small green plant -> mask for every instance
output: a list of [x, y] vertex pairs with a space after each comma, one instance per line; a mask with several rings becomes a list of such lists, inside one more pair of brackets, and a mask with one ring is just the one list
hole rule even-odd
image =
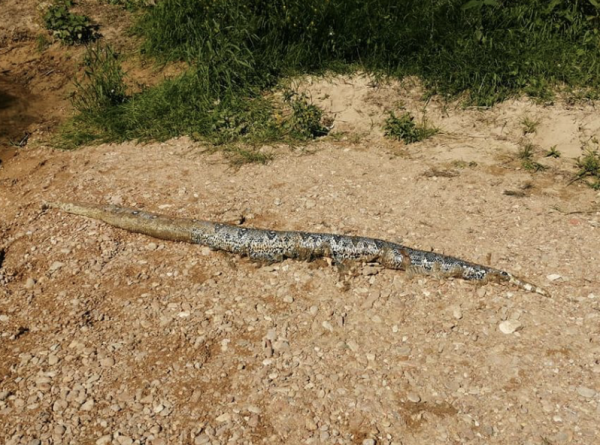
[[534, 145], [530, 143], [526, 143], [521, 147], [517, 153], [517, 157], [521, 160], [521, 165], [524, 170], [536, 172], [542, 171], [549, 168], [538, 162], [533, 160], [533, 157], [535, 149]]
[[523, 144], [517, 153], [517, 157], [522, 160], [530, 160], [533, 158], [534, 150], [534, 145], [530, 143]]
[[560, 150], [559, 152], [556, 145], [553, 145], [546, 154], [545, 156], [548, 157], [556, 158], [560, 158], [561, 154]]
[[522, 165], [525, 170], [530, 171], [537, 172], [547, 170], [548, 167], [536, 161], [531, 161], [527, 160], [522, 162]]
[[580, 180], [586, 179], [585, 181], [589, 186], [595, 190], [600, 190], [600, 156], [597, 150], [589, 149], [584, 156], [577, 159], [576, 164], [579, 170], [570, 182], [571, 183]]
[[296, 138], [302, 140], [307, 140], [326, 135], [330, 130], [322, 124], [323, 114], [322, 110], [311, 102], [306, 94], [302, 93], [300, 94], [291, 90], [284, 92], [284, 100], [292, 109], [292, 114], [285, 125], [288, 129], [291, 135]]
[[384, 133], [386, 137], [399, 140], [402, 140], [407, 144], [418, 142], [428, 138], [439, 132], [439, 129], [427, 126], [425, 122], [421, 125], [415, 124], [413, 116], [407, 112], [398, 117], [392, 112], [390, 112], [390, 116], [386, 119], [384, 127]]
[[523, 128], [523, 135], [536, 133], [537, 129], [539, 125], [539, 121], [530, 119], [529, 117], [525, 117], [522, 121], [521, 119], [521, 124]]
[[83, 74], [74, 80], [76, 90], [71, 99], [72, 105], [79, 114], [73, 119], [62, 125], [59, 138], [54, 143], [64, 149], [71, 149], [97, 141], [120, 140], [125, 124], [120, 108], [131, 98], [126, 94], [126, 86], [123, 80], [124, 76], [117, 55], [110, 46], [97, 45], [89, 45], [83, 59]]
[[48, 8], [43, 17], [45, 25], [48, 30], [52, 31], [53, 35], [64, 43], [69, 45], [86, 43], [94, 41], [99, 38], [98, 25], [92, 23], [88, 16], [74, 14], [68, 9], [74, 5], [71, 0], [58, 0]]
[[36, 37], [36, 50], [41, 53], [42, 52], [46, 50], [50, 44], [49, 40], [45, 34], [38, 34]]

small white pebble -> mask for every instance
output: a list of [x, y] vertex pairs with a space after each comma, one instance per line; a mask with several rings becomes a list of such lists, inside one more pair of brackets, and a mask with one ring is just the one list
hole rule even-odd
[[222, 423], [227, 422], [231, 420], [231, 414], [227, 413], [224, 413], [216, 418], [216, 421]]
[[81, 406], [81, 410], [87, 411], [91, 411], [93, 408], [94, 404], [94, 400], [93, 399], [89, 399]]
[[507, 334], [511, 334], [513, 333], [522, 327], [521, 323], [517, 320], [510, 319], [503, 322], [499, 324], [499, 329], [502, 333]]
[[597, 392], [593, 389], [589, 388], [583, 386], [579, 386], [577, 389], [578, 394], [583, 397], [586, 398], [593, 398]]
[[414, 403], [417, 403], [421, 401], [421, 399], [419, 395], [417, 393], [413, 392], [409, 392], [407, 395], [408, 400]]

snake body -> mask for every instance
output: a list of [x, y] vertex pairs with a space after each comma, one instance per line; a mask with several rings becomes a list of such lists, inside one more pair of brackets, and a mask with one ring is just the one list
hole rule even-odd
[[440, 276], [452, 276], [480, 282], [495, 281], [508, 282], [528, 291], [546, 295], [546, 291], [539, 287], [518, 278], [508, 272], [481, 265], [450, 256], [411, 248], [403, 245], [375, 238], [324, 233], [267, 230], [192, 219], [174, 218], [138, 210], [112, 205], [94, 205], [71, 203], [48, 203], [46, 207], [57, 208], [66, 212], [103, 221], [115, 227], [165, 240], [185, 242], [207, 246], [212, 249], [225, 251], [248, 257], [254, 260], [270, 263], [279, 262], [288, 258], [308, 261], [329, 256], [338, 265], [350, 261], [377, 262], [386, 268]]

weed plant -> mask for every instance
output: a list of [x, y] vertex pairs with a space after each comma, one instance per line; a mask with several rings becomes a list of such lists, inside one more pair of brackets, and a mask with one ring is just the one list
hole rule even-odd
[[521, 147], [517, 153], [517, 157], [521, 160], [521, 165], [523, 169], [529, 171], [534, 172], [545, 171], [548, 167], [534, 160], [533, 158], [535, 151], [535, 146], [531, 143], [526, 143]]
[[584, 180], [589, 186], [595, 190], [600, 190], [600, 156], [597, 150], [588, 149], [584, 156], [579, 158], [576, 164], [579, 170], [571, 181], [572, 182], [579, 180]]
[[67, 45], [82, 44], [94, 41], [99, 37], [98, 29], [98, 25], [92, 23], [89, 17], [72, 13], [69, 8], [75, 4], [70, 0], [58, 0], [46, 10], [43, 18], [45, 25], [48, 30], [52, 31], [53, 35]]
[[561, 157], [561, 152], [558, 150], [556, 145], [555, 145], [551, 147], [545, 155], [546, 157], [559, 158]]
[[418, 142], [428, 138], [440, 131], [436, 128], [427, 126], [425, 122], [422, 124], [415, 124], [413, 116], [407, 112], [398, 117], [392, 112], [390, 112], [390, 116], [386, 120], [384, 126], [384, 132], [385, 136], [393, 139], [402, 140], [407, 144]]
[[311, 102], [306, 94], [299, 94], [289, 89], [284, 95], [284, 101], [291, 106], [292, 112], [291, 118], [287, 122], [287, 127], [292, 137], [301, 140], [307, 140], [326, 135], [329, 130], [322, 124], [323, 116], [322, 110], [313, 104]]
[[524, 135], [536, 133], [537, 132], [537, 128], [539, 125], [539, 121], [534, 120], [528, 117], [525, 117], [521, 122], [521, 124], [523, 128], [523, 133]]

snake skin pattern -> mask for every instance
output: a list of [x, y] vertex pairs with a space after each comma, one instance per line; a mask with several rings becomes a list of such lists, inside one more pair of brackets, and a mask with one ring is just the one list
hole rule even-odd
[[191, 219], [173, 218], [137, 210], [111, 205], [106, 206], [69, 203], [48, 203], [46, 207], [57, 208], [67, 212], [100, 220], [116, 227], [166, 240], [185, 242], [207, 246], [215, 250], [221, 250], [249, 257], [254, 260], [270, 263], [279, 262], [288, 258], [308, 261], [329, 256], [338, 265], [349, 261], [376, 262], [387, 268], [437, 276], [450, 276], [482, 282], [493, 281], [508, 282], [526, 290], [548, 296], [546, 291], [534, 285], [517, 278], [508, 272], [469, 262], [450, 256], [415, 249], [383, 240], [365, 237], [295, 231], [280, 231], [259, 229]]

